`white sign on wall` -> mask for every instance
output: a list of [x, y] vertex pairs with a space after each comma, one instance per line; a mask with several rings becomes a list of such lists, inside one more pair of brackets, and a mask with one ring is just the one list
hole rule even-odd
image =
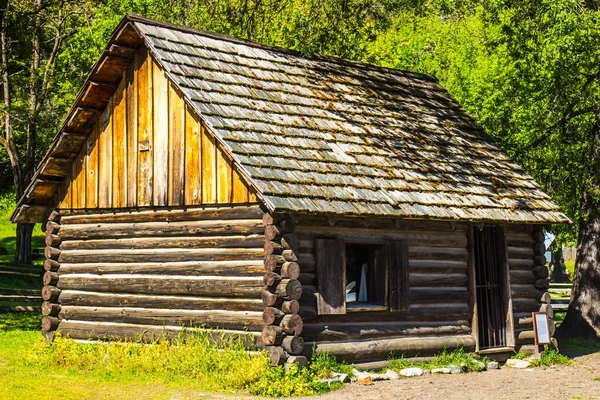
[[549, 327], [549, 319], [547, 313], [543, 312], [535, 312], [531, 314], [533, 318], [534, 332], [535, 344], [538, 345], [551, 344], [551, 339]]

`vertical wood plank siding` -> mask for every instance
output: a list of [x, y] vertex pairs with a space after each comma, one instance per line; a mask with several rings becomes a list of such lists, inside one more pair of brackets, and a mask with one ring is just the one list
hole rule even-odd
[[116, 91], [98, 120], [83, 150], [77, 157], [72, 169], [73, 178], [59, 191], [59, 209], [127, 208], [153, 206], [178, 206], [212, 204], [236, 204], [255, 203], [257, 199], [207, 127], [184, 102], [182, 95], [168, 80], [164, 72], [148, 57], [147, 50], [141, 49], [136, 55], [130, 67], [125, 71]]

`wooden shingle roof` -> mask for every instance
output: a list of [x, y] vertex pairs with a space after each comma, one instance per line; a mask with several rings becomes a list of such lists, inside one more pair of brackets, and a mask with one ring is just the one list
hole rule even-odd
[[143, 40], [155, 60], [165, 71], [169, 79], [180, 88], [187, 102], [208, 125], [271, 211], [355, 215], [373, 215], [406, 218], [483, 221], [501, 221], [519, 223], [563, 223], [569, 220], [523, 169], [513, 162], [435, 79], [429, 76], [326, 57], [303, 57], [298, 53], [129, 15], [127, 20]]
[[380, 215], [415, 218], [549, 223], [564, 222], [568, 220], [534, 181], [499, 148], [433, 77], [325, 57], [306, 58], [289, 51], [257, 45], [223, 36], [166, 25], [143, 19], [135, 19], [134, 26], [144, 38], [150, 51], [189, 100], [190, 104], [207, 123], [247, 174], [271, 210], [352, 215]]

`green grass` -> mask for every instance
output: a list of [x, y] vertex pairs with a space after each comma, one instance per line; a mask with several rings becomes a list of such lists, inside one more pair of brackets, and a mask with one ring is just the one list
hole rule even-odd
[[435, 356], [432, 360], [417, 362], [412, 361], [403, 357], [390, 359], [389, 368], [395, 371], [398, 371], [405, 368], [416, 367], [424, 369], [429, 369], [447, 367], [450, 365], [464, 366], [463, 370], [470, 372], [478, 372], [483, 371], [478, 362], [486, 363], [490, 360], [485, 357], [478, 357], [473, 354], [466, 353], [462, 348], [458, 348], [458, 349], [451, 351], [445, 349], [443, 352]]
[[570, 280], [573, 280], [574, 276], [575, 265], [575, 261], [573, 260], [571, 261], [565, 261], [565, 265], [567, 272], [568, 270]]
[[328, 385], [317, 380], [322, 377], [329, 377], [332, 369], [340, 367], [333, 358], [323, 355], [315, 357], [309, 367], [301, 369], [293, 367], [286, 370], [282, 367], [271, 368], [266, 354], [253, 355], [245, 351], [240, 340], [229, 340], [216, 345], [210, 343], [207, 335], [196, 332], [192, 335], [182, 335], [174, 342], [158, 341], [150, 345], [133, 342], [119, 342], [87, 344], [78, 343], [60, 336], [52, 343], [45, 342], [39, 332], [41, 315], [35, 313], [9, 313], [0, 315], [0, 377], [0, 399], [38, 399], [47, 398], [49, 393], [60, 393], [61, 399], [139, 398], [144, 399], [199, 398], [206, 391], [230, 394], [249, 394], [278, 397], [318, 394], [330, 391], [342, 385]]
[[552, 320], [556, 322], [560, 322], [564, 321], [565, 315], [566, 317], [566, 312], [562, 311], [555, 311]]
[[546, 367], [554, 365], [571, 366], [573, 365], [573, 361], [565, 354], [557, 349], [553, 347], [549, 346], [543, 353], [539, 359], [532, 358], [528, 355], [524, 353], [518, 353], [511, 357], [513, 359], [527, 359], [530, 363], [530, 367]]

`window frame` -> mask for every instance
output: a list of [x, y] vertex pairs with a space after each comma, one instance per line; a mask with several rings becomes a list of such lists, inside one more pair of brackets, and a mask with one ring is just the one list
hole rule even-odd
[[[398, 312], [404, 312], [408, 310], [409, 296], [408, 249], [408, 240], [387, 240], [383, 241], [363, 240], [356, 238], [346, 240], [339, 238], [316, 238], [315, 243], [315, 250], [317, 286], [317, 315], [343, 315], [348, 313], [381, 311]], [[376, 246], [384, 254], [386, 275], [384, 283], [385, 287], [385, 305], [377, 304], [362, 303], [357, 302], [355, 306], [348, 307], [346, 300], [346, 249], [348, 245]]]

